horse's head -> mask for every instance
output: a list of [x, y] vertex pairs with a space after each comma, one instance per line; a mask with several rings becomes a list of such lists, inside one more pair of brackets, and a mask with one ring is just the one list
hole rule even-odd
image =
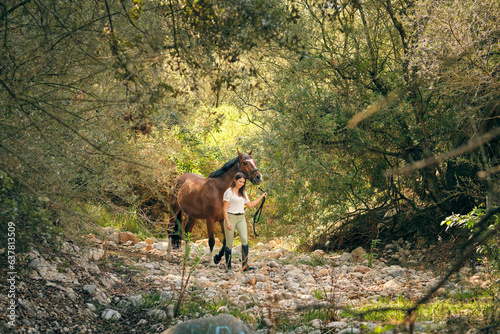
[[239, 163], [239, 171], [245, 175], [245, 178], [250, 180], [254, 185], [260, 185], [263, 181], [263, 175], [259, 172], [255, 162], [251, 155], [252, 151], [247, 154], [243, 154], [238, 149]]

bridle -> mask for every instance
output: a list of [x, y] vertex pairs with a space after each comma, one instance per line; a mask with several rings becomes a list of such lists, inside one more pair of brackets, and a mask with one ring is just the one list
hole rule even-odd
[[249, 179], [251, 178], [252, 174], [258, 171], [259, 171], [258, 168], [253, 169], [250, 173], [247, 173], [242, 170], [240, 166], [240, 164], [238, 161], [238, 166], [239, 172], [241, 172], [243, 174]]

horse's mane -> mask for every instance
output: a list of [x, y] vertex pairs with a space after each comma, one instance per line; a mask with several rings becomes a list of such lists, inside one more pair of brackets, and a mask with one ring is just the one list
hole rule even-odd
[[[210, 178], [216, 178], [224, 174], [234, 166], [239, 161], [239, 157], [236, 157], [227, 162], [219, 169], [218, 170], [211, 173], [209, 175]], [[243, 154], [243, 158], [246, 159], [247, 159], [251, 157], [247, 154]]]

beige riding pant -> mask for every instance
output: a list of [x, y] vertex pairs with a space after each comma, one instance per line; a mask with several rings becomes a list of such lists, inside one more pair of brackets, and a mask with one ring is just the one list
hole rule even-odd
[[236, 215], [228, 214], [229, 222], [232, 228], [231, 232], [227, 228], [227, 226], [224, 222], [224, 230], [226, 242], [226, 246], [230, 249], [232, 248], [234, 236], [236, 229], [238, 232], [240, 237], [241, 245], [247, 245], [248, 243], [247, 230], [247, 226], [246, 222], [245, 215]]

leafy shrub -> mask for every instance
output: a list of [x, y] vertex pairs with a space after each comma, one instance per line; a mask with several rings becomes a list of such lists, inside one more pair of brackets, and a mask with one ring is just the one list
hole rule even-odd
[[[44, 233], [57, 234], [62, 231], [52, 223], [51, 210], [50, 204], [42, 199], [27, 192], [22, 185], [0, 170], [0, 235], [6, 236], [10, 233], [14, 233], [15, 245], [15, 251], [17, 254], [28, 251], [32, 243], [36, 243], [40, 234]], [[2, 242], [0, 248], [7, 248], [7, 238], [2, 238]]]

